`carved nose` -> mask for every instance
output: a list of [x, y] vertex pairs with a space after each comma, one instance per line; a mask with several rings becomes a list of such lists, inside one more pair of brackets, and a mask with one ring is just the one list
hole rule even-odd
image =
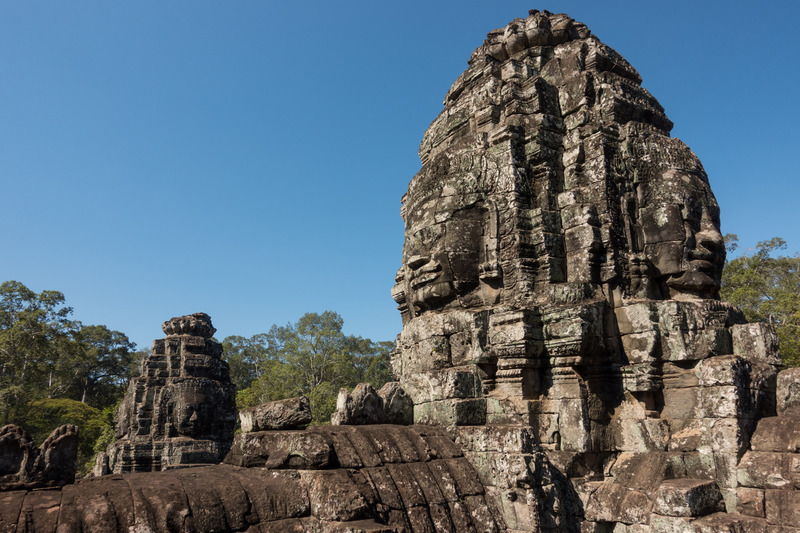
[[711, 252], [721, 252], [724, 248], [724, 240], [722, 236], [719, 232], [715, 231], [704, 230], [696, 234], [696, 241], [699, 246]]
[[724, 239], [718, 231], [708, 230], [699, 231], [695, 236], [695, 248], [688, 253], [688, 260], [694, 260], [707, 261], [713, 265], [720, 266], [724, 263]]
[[424, 265], [429, 262], [430, 258], [427, 256], [416, 255], [411, 257], [410, 257], [407, 263], [411, 269], [416, 269]]

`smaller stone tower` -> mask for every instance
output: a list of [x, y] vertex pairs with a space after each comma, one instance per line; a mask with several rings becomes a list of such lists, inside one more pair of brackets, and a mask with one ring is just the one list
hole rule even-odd
[[218, 463], [224, 458], [232, 442], [236, 418], [235, 391], [230, 379], [228, 364], [221, 359], [222, 345], [211, 338], [215, 331], [209, 316], [202, 312], [170, 319], [161, 326], [167, 337], [154, 341], [151, 354], [141, 362], [141, 376], [133, 379], [116, 416], [116, 441], [107, 448], [108, 468], [112, 473], [159, 471], [187, 464]]

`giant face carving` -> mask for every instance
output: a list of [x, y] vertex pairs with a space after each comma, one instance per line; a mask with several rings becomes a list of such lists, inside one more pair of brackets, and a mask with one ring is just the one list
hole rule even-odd
[[402, 308], [406, 306], [411, 317], [418, 316], [428, 310], [452, 307], [473, 307], [483, 302], [479, 289], [481, 279], [486, 280], [492, 270], [488, 265], [494, 265], [495, 272], [499, 268], [496, 264], [496, 229], [491, 222], [491, 202], [472, 175], [447, 174], [447, 164], [430, 165], [435, 170], [425, 169], [416, 177], [405, 203], [406, 238], [403, 254], [403, 263], [397, 275], [393, 296]]
[[654, 275], [661, 286], [663, 297], [677, 300], [695, 298], [717, 298], [722, 268], [725, 260], [724, 243], [719, 228], [719, 207], [702, 172], [671, 169], [660, 172], [645, 186], [641, 206], [642, 230], [646, 254], [655, 270]]
[[191, 380], [178, 383], [172, 388], [170, 401], [171, 409], [171, 420], [173, 428], [182, 436], [194, 438], [202, 438], [212, 434], [213, 416], [216, 406], [216, 395], [208, 389], [214, 385], [206, 385], [205, 380]]
[[[479, 269], [485, 209], [482, 205], [478, 203], [451, 211], [450, 201], [432, 198], [420, 205], [418, 212], [410, 216], [408, 224], [413, 230], [406, 243], [403, 265], [399, 271], [397, 293], [401, 293], [415, 316], [429, 309], [443, 307], [453, 300], [466, 297], [479, 283]], [[468, 306], [468, 300], [461, 303]]]

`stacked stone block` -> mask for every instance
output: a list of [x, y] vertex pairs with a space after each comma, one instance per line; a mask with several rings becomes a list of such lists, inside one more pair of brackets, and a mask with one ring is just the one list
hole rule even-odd
[[766, 530], [800, 531], [800, 368], [784, 370], [777, 377], [777, 416], [762, 418], [759, 422], [748, 449], [739, 463], [737, 473], [739, 486], [737, 490], [739, 512], [763, 520]]
[[353, 521], [371, 521], [376, 530], [387, 531], [437, 531], [454, 533], [464, 531], [506, 531], [504, 521], [487, 500], [489, 496], [474, 467], [441, 426], [420, 426], [378, 425], [355, 425], [314, 426], [302, 431], [264, 431], [237, 434], [225, 463], [253, 470], [265, 467], [275, 471], [295, 470], [309, 494], [311, 520], [320, 520], [324, 531], [351, 524], [352, 531], [373, 531], [367, 528], [359, 529]]
[[215, 332], [209, 316], [203, 313], [171, 318], [161, 326], [168, 337], [154, 341], [151, 354], [142, 360], [140, 376], [132, 380], [116, 417], [116, 441], [109, 445], [105, 455], [100, 457], [97, 473], [120, 473], [158, 471], [188, 464], [214, 464], [220, 462], [227, 452], [232, 440], [236, 420], [235, 397], [227, 363], [221, 359], [222, 345], [211, 338]]
[[[504, 493], [516, 503], [494, 497], [512, 529], [573, 530], [579, 526], [600, 531], [662, 531], [698, 523], [708, 530], [725, 522], [716, 515], [737, 510], [737, 467], [759, 419], [775, 412], [775, 376], [781, 363], [773, 330], [765, 325], [746, 324], [742, 312], [718, 299], [724, 252], [717, 205], [701, 162], [683, 142], [669, 136], [672, 124], [631, 64], [569, 17], [535, 10], [490, 34], [445, 96], [444, 108], [425, 133], [419, 150], [422, 167], [411, 181], [400, 211], [406, 224], [403, 258], [392, 293], [404, 320], [392, 366], [402, 386], [415, 402], [415, 421], [448, 426], [495, 495]], [[565, 480], [558, 506], [531, 511], [519, 502], [540, 498], [534, 487], [558, 476]], [[735, 528], [753, 520], [737, 515]]]

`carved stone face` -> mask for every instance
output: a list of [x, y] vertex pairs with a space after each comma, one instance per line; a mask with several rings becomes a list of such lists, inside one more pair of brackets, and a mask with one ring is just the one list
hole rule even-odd
[[504, 32], [504, 39], [506, 43], [506, 48], [509, 54], [512, 55], [528, 47], [528, 40], [525, 31], [525, 21], [518, 19], [505, 27]]
[[195, 438], [200, 438], [210, 434], [213, 421], [213, 414], [216, 407], [213, 394], [209, 394], [202, 383], [185, 382], [177, 384], [174, 388], [172, 397], [170, 401], [172, 416], [171, 420], [174, 428], [180, 435]]
[[656, 271], [654, 275], [664, 286], [664, 297], [673, 299], [716, 298], [725, 257], [723, 238], [719, 230], [719, 208], [707, 182], [697, 174], [681, 170], [668, 170], [660, 173], [644, 187], [644, 196], [641, 209], [642, 227], [646, 254]]
[[[486, 209], [479, 200], [466, 199], [462, 196], [441, 197], [434, 195], [415, 205], [410, 206], [406, 222], [408, 230], [404, 253], [404, 262], [398, 274], [397, 281], [393, 294], [398, 303], [406, 302], [414, 316], [433, 308], [441, 308], [458, 298], [467, 296], [479, 285], [479, 266], [481, 262]], [[469, 301], [464, 301], [460, 303], [469, 307]]]

